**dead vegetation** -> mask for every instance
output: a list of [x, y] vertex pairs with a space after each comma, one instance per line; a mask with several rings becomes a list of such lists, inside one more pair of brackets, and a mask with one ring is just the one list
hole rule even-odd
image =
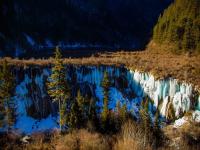
[[109, 138], [98, 133], [92, 133], [84, 129], [80, 129], [82, 130], [75, 130], [70, 133], [63, 136], [59, 138], [58, 142], [56, 142], [56, 144], [55, 149], [58, 150], [94, 150], [107, 150], [111, 149], [111, 145], [109, 145], [109, 141], [111, 138], [109, 140]]
[[18, 133], [12, 132], [8, 134], [0, 134], [0, 149], [9, 150], [13, 149], [18, 150], [79, 150], [111, 150], [109, 149], [118, 150], [130, 150], [128, 149], [137, 150], [142, 150], [140, 149], [149, 150], [157, 149], [162, 150], [176, 149], [187, 150], [195, 150], [199, 149], [200, 143], [200, 123], [189, 122], [178, 128], [174, 128], [174, 126], [170, 125], [164, 126], [162, 130], [164, 134], [165, 138], [162, 144], [161, 144], [156, 148], [149, 144], [144, 144], [144, 131], [140, 130], [140, 128], [137, 123], [129, 120], [129, 121], [125, 122], [122, 128], [121, 132], [115, 135], [106, 135], [96, 132], [92, 132], [85, 129], [74, 130], [70, 132], [63, 135], [56, 130], [49, 132], [42, 133], [40, 132], [32, 134], [30, 137], [29, 143], [22, 143], [21, 140], [24, 137]]
[[191, 122], [187, 122], [182, 126], [178, 128], [176, 128], [172, 125], [169, 125], [163, 128], [163, 132], [164, 132], [168, 140], [167, 143], [167, 149], [174, 149], [191, 150], [195, 150], [199, 149], [200, 145], [200, 123]]
[[152, 149], [150, 144], [149, 143], [145, 144], [145, 137], [144, 133], [138, 124], [130, 120], [129, 121], [125, 123], [122, 127], [121, 133], [118, 135], [117, 140], [114, 146], [114, 150], [129, 150], [130, 148], [134, 150], [139, 150], [143, 149], [146, 150], [150, 150]]
[[[156, 78], [163, 78], [172, 77], [180, 80], [181, 81], [185, 81], [191, 83], [199, 89], [200, 89], [200, 55], [190, 54], [180, 54], [178, 55], [168, 52], [166, 47], [161, 47], [162, 51], [153, 44], [151, 43], [145, 51], [129, 52], [119, 51], [121, 52], [98, 54], [94, 56], [83, 58], [64, 58], [63, 60], [65, 64], [80, 65], [112, 65], [119, 66], [123, 65], [130, 69], [148, 72], [152, 73]], [[15, 66], [22, 66], [26, 67], [35, 65], [40, 66], [48, 66], [53, 63], [53, 58], [45, 59], [34, 59], [34, 58], [27, 60], [14, 59], [8, 58], [4, 58], [11, 64]], [[3, 59], [1, 59], [0, 62], [2, 64]]]

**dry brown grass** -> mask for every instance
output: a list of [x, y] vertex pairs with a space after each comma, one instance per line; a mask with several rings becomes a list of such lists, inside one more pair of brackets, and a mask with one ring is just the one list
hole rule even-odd
[[54, 142], [55, 138], [52, 136], [48, 139], [47, 140], [47, 135], [44, 133], [35, 133], [32, 135], [31, 136], [31, 140], [29, 142], [31, 143], [26, 144], [21, 141], [23, 137], [23, 135], [14, 131], [10, 132], [12, 133], [4, 134], [0, 134], [0, 150], [53, 150], [54, 148]]
[[26, 150], [54, 150], [55, 148], [55, 142], [58, 137], [60, 137], [60, 134], [55, 133], [57, 132], [52, 132], [47, 135], [47, 133], [46, 133], [36, 132], [38, 133], [33, 133], [31, 136], [31, 140], [29, 144], [25, 144], [23, 145], [22, 143], [21, 149]]
[[97, 133], [91, 133], [86, 130], [82, 130], [84, 129], [80, 130], [76, 130], [71, 132], [73, 133], [70, 133], [59, 139], [56, 145], [56, 150], [109, 150], [110, 148], [109, 144], [105, 137]]
[[[105, 53], [85, 58], [67, 58], [63, 59], [64, 64], [81, 65], [113, 65], [117, 66], [124, 65], [129, 69], [143, 71], [152, 73], [156, 78], [172, 77], [180, 80], [181, 81], [185, 81], [191, 83], [199, 89], [200, 89], [200, 55], [194, 55], [182, 54], [176, 55], [169, 52], [166, 47], [161, 47], [151, 43], [145, 51], [130, 52], [126, 52], [122, 51], [113, 53]], [[7, 58], [8, 62], [13, 65], [18, 66], [30, 66], [35, 65], [44, 66], [48, 66], [53, 63], [53, 58], [45, 59], [35, 59], [23, 60]], [[3, 59], [1, 59], [0, 64], [2, 64]]]
[[142, 150], [140, 149], [146, 150], [150, 150], [152, 149], [150, 145], [149, 144], [145, 144], [144, 146], [144, 135], [142, 131], [140, 129], [138, 125], [134, 122], [129, 120], [129, 121], [125, 123], [122, 127], [122, 129], [121, 133], [118, 137], [116, 144], [114, 145], [114, 149], [117, 150], [130, 150], [128, 149], [137, 150]]
[[191, 150], [195, 150], [199, 149], [200, 145], [200, 123], [190, 122], [189, 122], [178, 128], [174, 128], [173, 125], [169, 125], [163, 128], [163, 130], [168, 139], [169, 139], [167, 145], [168, 143], [168, 147], [165, 149], [174, 149]]
[[131, 150], [129, 149], [135, 150], [139, 150], [142, 148], [140, 147], [138, 142], [134, 140], [129, 138], [130, 139], [123, 140], [123, 139], [118, 141], [117, 144], [116, 144], [114, 149], [117, 150]]
[[[26, 144], [20, 143], [21, 136], [17, 134], [13, 134], [5, 135], [0, 136], [0, 149], [7, 150], [13, 149], [16, 150], [76, 150], [112, 150], [110, 149], [117, 150], [153, 150], [152, 146], [148, 144], [144, 145], [144, 134], [139, 128], [138, 124], [132, 121], [128, 121], [123, 125], [121, 133], [117, 135], [103, 135], [99, 133], [95, 132], [90, 132], [84, 129], [79, 130], [75, 130], [70, 133], [61, 136], [58, 132], [54, 132], [50, 134], [50, 139], [47, 133], [34, 133], [31, 137], [30, 143]], [[183, 149], [184, 150], [195, 150], [199, 149], [200, 145], [200, 123], [188, 123], [179, 128], [173, 128], [172, 124], [163, 128], [166, 137], [168, 138], [164, 141], [164, 145], [160, 145], [158, 149], [163, 150]]]

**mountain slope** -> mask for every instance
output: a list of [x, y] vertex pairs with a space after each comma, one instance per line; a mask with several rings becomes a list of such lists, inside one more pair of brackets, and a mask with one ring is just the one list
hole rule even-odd
[[162, 44], [165, 43], [169, 43], [174, 46], [174, 52], [188, 52], [186, 51], [195, 52], [200, 52], [200, 1], [198, 0], [175, 0], [175, 2], [170, 5], [164, 12], [162, 16], [160, 16], [157, 24], [154, 29], [153, 40], [158, 43]]
[[[0, 48], [5, 55], [8, 54], [14, 55], [16, 48], [22, 49], [19, 53], [27, 53], [28, 48], [30, 53], [31, 49], [38, 50], [38, 44], [43, 46], [50, 41], [51, 45], [57, 45], [61, 42], [72, 46], [75, 43], [80, 43], [83, 45], [98, 45], [103, 49], [115, 49], [119, 48], [130, 49], [136, 49], [144, 47], [151, 35], [152, 29], [160, 13], [167, 7], [171, 0], [128, 0], [125, 1], [121, 0], [65, 0], [28, 0], [1, 0], [0, 5], [0, 16], [3, 21], [0, 30]], [[31, 40], [26, 39], [31, 39], [35, 42], [30, 42]]]

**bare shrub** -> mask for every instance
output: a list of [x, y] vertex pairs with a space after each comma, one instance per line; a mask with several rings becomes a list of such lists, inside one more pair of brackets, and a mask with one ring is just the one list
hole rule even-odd
[[66, 135], [65, 136], [60, 138], [56, 146], [56, 149], [59, 150], [75, 150], [79, 148], [79, 141], [80, 143], [77, 133], [77, 131], [73, 131], [73, 132]]
[[148, 145], [144, 146], [143, 144], [145, 139], [144, 138], [144, 133], [141, 129], [137, 124], [137, 123], [130, 120], [129, 121], [125, 123], [122, 127], [122, 130], [120, 136], [118, 138], [116, 143], [114, 147], [115, 150], [130, 150], [128, 149], [137, 150], [145, 149], [147, 150], [151, 149], [150, 145]]
[[109, 149], [109, 147], [108, 143], [103, 137], [103, 136], [97, 133], [92, 133], [82, 129], [83, 130], [75, 130], [68, 134], [63, 137], [60, 138], [56, 146], [56, 149], [59, 150], [78, 150], [76, 149], [85, 150], [105, 150]]
[[109, 146], [105, 138], [104, 138], [100, 135], [97, 133], [91, 133], [85, 130], [81, 130], [79, 131], [80, 145], [80, 150], [104, 150], [109, 149]]

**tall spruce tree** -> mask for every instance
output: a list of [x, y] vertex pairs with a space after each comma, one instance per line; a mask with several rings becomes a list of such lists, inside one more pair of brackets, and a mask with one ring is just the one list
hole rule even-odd
[[82, 117], [81, 113], [77, 100], [76, 100], [72, 103], [71, 107], [70, 112], [67, 117], [67, 120], [69, 121], [67, 121], [70, 128], [71, 129], [76, 129], [81, 127], [82, 123], [81, 120], [82, 122]]
[[47, 85], [47, 89], [48, 93], [54, 102], [58, 102], [59, 106], [59, 114], [60, 116], [59, 123], [61, 131], [62, 131], [62, 128], [65, 124], [66, 112], [66, 108], [67, 100], [71, 99], [70, 98], [70, 90], [66, 79], [65, 70], [63, 62], [61, 58], [62, 58], [61, 51], [60, 53], [59, 47], [56, 47], [54, 62], [54, 66], [52, 68], [52, 73], [50, 77], [48, 78]]
[[5, 125], [9, 128], [8, 129], [14, 124], [16, 116], [15, 115], [15, 105], [13, 99], [11, 98], [14, 91], [15, 86], [14, 77], [10, 68], [6, 60], [3, 63], [3, 65], [0, 71], [0, 125]]
[[85, 125], [86, 122], [88, 118], [88, 109], [87, 109], [89, 105], [89, 104], [86, 103], [85, 99], [81, 94], [80, 90], [78, 90], [76, 98], [72, 101], [70, 111], [68, 114], [67, 119], [68, 124], [71, 130], [72, 129], [79, 128]]
[[161, 129], [160, 128], [160, 122], [159, 118], [160, 114], [158, 109], [157, 108], [155, 115], [155, 117], [153, 127], [153, 134], [154, 140], [153, 145], [155, 149], [159, 147], [160, 145], [161, 143], [162, 145], [163, 137], [163, 133]]
[[140, 112], [140, 126], [144, 132], [144, 146], [146, 146], [149, 142], [150, 144], [150, 140], [152, 140], [151, 138], [152, 134], [151, 132], [152, 126], [151, 128], [151, 123], [148, 107], [149, 102], [148, 97], [145, 101], [144, 105], [145, 106], [141, 107]]
[[123, 104], [120, 110], [120, 113], [119, 113], [121, 120], [122, 124], [126, 121], [127, 117], [127, 113], [128, 113], [127, 109], [127, 105], [125, 104]]
[[100, 127], [99, 118], [96, 110], [97, 110], [98, 107], [96, 105], [96, 100], [94, 98], [90, 98], [89, 104], [88, 115], [88, 119], [89, 119], [87, 123], [88, 128], [92, 131], [94, 131], [94, 130], [99, 128]]
[[89, 104], [86, 103], [85, 99], [81, 94], [80, 90], [78, 90], [76, 100], [78, 104], [79, 111], [80, 115], [79, 113], [79, 118], [82, 123], [80, 124], [84, 124], [85, 122], [88, 118], [88, 108]]
[[109, 77], [107, 72], [104, 72], [104, 77], [101, 85], [102, 85], [104, 91], [103, 106], [103, 110], [101, 114], [101, 116], [102, 126], [104, 130], [108, 127], [109, 121], [109, 110], [108, 106], [109, 100], [109, 90], [110, 84]]
[[117, 114], [116, 118], [117, 116], [116, 121], [116, 128], [119, 130], [120, 129], [122, 124], [125, 123], [126, 120], [128, 115], [126, 114], [128, 114], [127, 109], [126, 103], [125, 105], [124, 103], [121, 107], [120, 101], [118, 101], [116, 106], [117, 112]]
[[78, 90], [76, 99], [80, 110], [81, 114], [83, 118], [87, 116], [85, 116], [86, 114], [86, 109], [85, 100], [83, 96], [81, 94], [80, 90]]

